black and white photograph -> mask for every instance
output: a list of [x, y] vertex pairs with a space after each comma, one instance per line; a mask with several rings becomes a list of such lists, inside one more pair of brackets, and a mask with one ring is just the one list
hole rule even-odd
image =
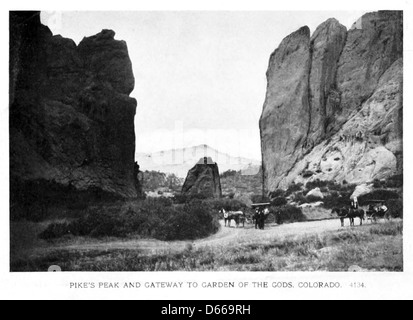
[[342, 11], [21, 11], [9, 11], [9, 118], [10, 272], [129, 272], [133, 271], [238, 272], [403, 272], [403, 28], [403, 10]]

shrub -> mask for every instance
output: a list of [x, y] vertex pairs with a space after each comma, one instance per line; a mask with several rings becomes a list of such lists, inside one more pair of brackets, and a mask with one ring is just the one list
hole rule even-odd
[[398, 199], [400, 195], [396, 192], [390, 190], [382, 189], [376, 189], [378, 190], [374, 190], [370, 193], [359, 197], [359, 203], [363, 205], [368, 204], [369, 201], [374, 200], [380, 200], [387, 201], [391, 199]]
[[46, 230], [42, 232], [39, 236], [41, 239], [48, 240], [62, 237], [71, 233], [70, 231], [69, 224], [67, 223], [52, 223], [54, 224], [50, 224]]
[[271, 205], [277, 207], [286, 205], [288, 203], [286, 199], [287, 198], [282, 197], [278, 197], [271, 200]]
[[392, 199], [387, 201], [387, 205], [389, 209], [390, 214], [392, 218], [403, 218], [403, 200], [401, 199]]
[[208, 199], [208, 196], [203, 194], [186, 195], [184, 194], [176, 194], [173, 199], [174, 199], [174, 203], [179, 204], [185, 204], [190, 202], [193, 200], [204, 200]]
[[126, 237], [132, 234], [138, 234], [142, 236], [148, 236], [163, 240], [191, 240], [204, 237], [216, 232], [219, 227], [219, 223], [215, 213], [209, 204], [200, 200], [193, 200], [189, 204], [181, 205], [172, 205], [171, 200], [159, 198], [161, 199], [149, 199], [141, 202], [137, 202], [124, 207], [105, 207], [89, 209], [84, 216], [70, 223], [52, 224], [39, 236], [43, 239], [50, 239], [62, 237], [67, 234], [71, 234], [77, 236], [88, 236], [97, 238], [104, 237]]
[[294, 195], [294, 201], [299, 204], [307, 203], [307, 199], [305, 195], [304, 196], [303, 192], [299, 192]]
[[335, 191], [345, 193], [354, 192], [356, 185], [354, 184], [348, 184], [348, 183], [344, 181], [343, 184], [338, 183], [334, 181], [329, 181], [327, 184], [327, 188], [331, 191]]
[[386, 182], [386, 186], [389, 188], [402, 188], [403, 186], [403, 174], [399, 174], [401, 175], [396, 175], [389, 178]]
[[226, 196], [230, 199], [234, 199], [235, 195], [235, 193], [233, 192], [230, 193]]
[[386, 185], [385, 181], [383, 181], [376, 179], [375, 181], [374, 179], [373, 186], [376, 189], [385, 188], [386, 186]]
[[232, 177], [237, 176], [238, 172], [234, 170], [229, 170], [225, 172], [220, 175], [221, 178], [224, 179], [230, 177]]
[[339, 193], [335, 191], [334, 191], [329, 195], [328, 195], [323, 199], [324, 205], [325, 208], [330, 209], [337, 208], [348, 207], [350, 203], [350, 197], [352, 193], [348, 192], [349, 193]]
[[183, 204], [187, 202], [188, 201], [188, 197], [186, 195], [180, 194], [176, 194], [173, 199], [174, 201], [174, 203], [179, 204]]
[[281, 197], [285, 197], [286, 193], [285, 191], [281, 189], [278, 189], [274, 191], [269, 193], [269, 197], [272, 199]]
[[260, 195], [252, 195], [251, 197], [251, 201], [254, 203], [269, 203], [270, 201], [271, 200], [267, 197]]
[[214, 211], [214, 212], [218, 212], [219, 210], [224, 209], [227, 211], [234, 211], [245, 210], [247, 206], [242, 201], [233, 199], [216, 199], [212, 200], [204, 201], [204, 203], [208, 205], [209, 204]]
[[303, 214], [302, 209], [294, 206], [289, 205], [285, 205], [285, 206], [274, 208], [270, 211], [274, 211], [277, 212], [276, 217], [277, 222], [278, 224], [282, 224], [287, 222], [291, 223], [292, 222], [299, 222], [306, 221], [307, 219], [305, 215]]
[[308, 203], [312, 203], [322, 201], [324, 200], [322, 198], [315, 195], [309, 195], [307, 196], [306, 197], [306, 202]]
[[320, 181], [319, 179], [315, 179], [317, 180], [307, 182], [305, 186], [307, 190], [312, 190], [316, 188], [320, 188], [320, 189], [325, 187], [330, 183], [327, 181]]
[[288, 188], [285, 195], [288, 196], [295, 192], [301, 191], [303, 187], [303, 184], [301, 183], [296, 183], [298, 184], [292, 183]]
[[173, 240], [192, 240], [205, 237], [218, 231], [219, 227], [218, 219], [211, 214], [211, 209], [202, 202], [193, 202], [185, 206], [183, 211], [177, 212], [173, 215], [157, 229], [154, 235], [155, 238], [168, 241]]

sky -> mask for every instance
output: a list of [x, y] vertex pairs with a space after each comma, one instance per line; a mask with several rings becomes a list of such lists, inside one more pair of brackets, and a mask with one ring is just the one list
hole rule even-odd
[[116, 33], [115, 40], [126, 40], [135, 78], [135, 88], [131, 95], [139, 102], [135, 119], [136, 153], [147, 153], [206, 144], [225, 153], [257, 160], [261, 159], [259, 123], [266, 92], [266, 73], [270, 56], [284, 38], [304, 25], [309, 26], [312, 32], [325, 20], [334, 17], [348, 28], [366, 12], [360, 11], [253, 11], [249, 12], [231, 11], [108, 11], [104, 12], [86, 11], [65, 11], [61, 12], [42, 12], [42, 22], [50, 28], [54, 34], [70, 38], [78, 43], [86, 36], [92, 36], [104, 29], [113, 29]]

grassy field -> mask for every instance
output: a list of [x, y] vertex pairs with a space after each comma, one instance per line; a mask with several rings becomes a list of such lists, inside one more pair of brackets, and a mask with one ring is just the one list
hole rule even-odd
[[[15, 254], [11, 262], [11, 271], [46, 271], [50, 265], [58, 264], [65, 271], [348, 271], [351, 266], [357, 266], [364, 271], [403, 271], [403, 224], [401, 220], [395, 221], [325, 232], [262, 238], [256, 236], [239, 244], [224, 245], [218, 242], [213, 245], [198, 247], [189, 242], [179, 250], [158, 250], [150, 252], [139, 249], [111, 249], [109, 245], [103, 249], [88, 249], [78, 250], [76, 246], [89, 240], [82, 238], [71, 238], [60, 240], [71, 243], [70, 249], [54, 248], [54, 243], [41, 242], [34, 244], [38, 247], [45, 246], [41, 254], [29, 254], [34, 249], [24, 245], [30, 238], [15, 242]], [[26, 237], [33, 238], [39, 226], [35, 224], [21, 224], [14, 229], [16, 233], [26, 228]], [[116, 239], [100, 239], [101, 243], [109, 243]]]

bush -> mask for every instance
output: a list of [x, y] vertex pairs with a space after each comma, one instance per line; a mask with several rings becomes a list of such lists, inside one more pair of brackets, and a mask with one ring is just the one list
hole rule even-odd
[[365, 205], [369, 203], [369, 201], [376, 200], [374, 201], [380, 200], [387, 201], [393, 199], [399, 199], [399, 194], [396, 192], [390, 190], [382, 189], [376, 189], [378, 190], [374, 190], [370, 193], [359, 197], [359, 201], [361, 205]]
[[271, 200], [267, 197], [260, 195], [252, 195], [251, 197], [251, 201], [254, 203], [269, 203], [270, 201]]
[[70, 230], [69, 225], [68, 223], [52, 223], [54, 224], [50, 224], [46, 230], [42, 232], [39, 236], [41, 239], [48, 240], [62, 237], [71, 234]]
[[281, 189], [278, 189], [274, 191], [269, 193], [269, 198], [272, 199], [281, 197], [285, 197], [286, 196], [286, 192], [285, 191]]
[[348, 184], [344, 179], [343, 184], [338, 183], [334, 181], [329, 181], [327, 184], [327, 188], [331, 191], [336, 191], [342, 193], [351, 193], [355, 191], [356, 185], [354, 184]]
[[403, 188], [403, 174], [399, 174], [401, 175], [396, 175], [389, 178], [386, 182], [387, 189], [388, 188]]
[[175, 204], [184, 204], [189, 203], [194, 200], [207, 200], [209, 196], [202, 194], [187, 195], [183, 194], [176, 194], [173, 199]]
[[302, 222], [307, 220], [306, 216], [303, 214], [302, 209], [294, 206], [289, 205], [285, 205], [285, 206], [274, 208], [270, 211], [277, 212], [276, 217], [277, 223], [279, 224], [297, 222]]
[[225, 179], [225, 178], [237, 176], [238, 172], [234, 170], [229, 170], [225, 172], [220, 175], [220, 178]]
[[68, 234], [76, 236], [88, 236], [97, 238], [106, 237], [126, 237], [132, 234], [136, 234], [147, 237], [152, 237], [162, 240], [193, 240], [199, 238], [205, 237], [217, 231], [219, 227], [218, 219], [214, 211], [209, 204], [199, 200], [193, 200], [189, 204], [181, 205], [172, 205], [171, 200], [159, 198], [161, 199], [150, 199], [132, 204], [125, 207], [94, 208], [87, 211], [84, 216], [70, 223], [52, 224], [39, 236], [43, 239], [52, 239], [61, 237]]
[[235, 193], [233, 192], [230, 193], [226, 196], [230, 199], [234, 199], [235, 195]]
[[352, 193], [348, 192], [349, 193], [339, 193], [335, 191], [334, 191], [329, 195], [328, 195], [323, 199], [324, 205], [325, 208], [330, 209], [337, 208], [348, 207], [350, 203], [350, 197]]
[[395, 200], [392, 199], [387, 201], [387, 205], [389, 209], [390, 214], [392, 218], [403, 218], [403, 200], [399, 199]]
[[306, 197], [306, 202], [308, 203], [312, 203], [322, 201], [324, 200], [322, 198], [315, 195], [309, 195], [307, 196]]
[[288, 201], [287, 202], [286, 198], [282, 197], [276, 197], [278, 198], [274, 198], [271, 202], [271, 205], [277, 207], [287, 205]]
[[299, 204], [307, 203], [307, 199], [305, 195], [304, 196], [303, 192], [299, 192], [294, 195], [294, 202], [295, 202]]
[[316, 188], [320, 188], [320, 189], [325, 187], [328, 186], [329, 182], [327, 181], [320, 181], [319, 179], [315, 179], [317, 180], [307, 182], [305, 186], [308, 191], [312, 190]]
[[209, 235], [217, 232], [219, 228], [219, 221], [211, 213], [211, 209], [202, 202], [198, 202], [193, 202], [185, 206], [183, 211], [178, 212], [170, 217], [168, 221], [163, 223], [155, 232], [154, 237], [158, 239], [167, 241], [174, 240], [193, 240], [206, 237]]
[[214, 211], [214, 212], [218, 212], [219, 210], [224, 209], [227, 211], [235, 211], [244, 210], [247, 208], [246, 204], [239, 200], [231, 199], [215, 199], [213, 200], [209, 200], [204, 202], [205, 204], [209, 204]]
[[301, 183], [296, 183], [298, 184], [292, 183], [288, 188], [286, 191], [285, 195], [288, 196], [295, 192], [301, 191], [303, 187], [303, 184]]
[[373, 186], [376, 190], [377, 189], [385, 188], [386, 187], [386, 183], [387, 182], [383, 181], [376, 179], [375, 181], [374, 179]]

